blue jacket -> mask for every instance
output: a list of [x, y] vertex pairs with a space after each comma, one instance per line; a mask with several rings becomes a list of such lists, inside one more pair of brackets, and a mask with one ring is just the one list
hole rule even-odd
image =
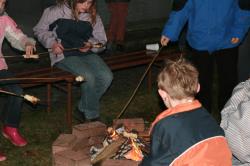
[[[232, 48], [238, 46], [243, 39], [249, 28], [250, 24], [250, 19], [249, 0], [174, 0], [174, 3], [180, 3], [173, 5], [177, 5], [177, 8], [170, 13], [169, 19], [165, 26], [163, 30], [162, 35], [167, 36], [172, 41], [178, 40], [179, 35], [184, 25], [188, 22], [187, 40], [190, 46], [197, 50], [213, 52], [214, 51], [227, 48]], [[231, 43], [231, 39], [235, 37], [240, 39], [239, 43], [233, 44]]]
[[[178, 166], [182, 165], [205, 166], [209, 165], [218, 166], [232, 166], [231, 153], [226, 141], [223, 130], [219, 126], [216, 121], [203, 107], [197, 105], [197, 100], [192, 103], [182, 104], [173, 108], [167, 110], [162, 113], [156, 118], [156, 122], [154, 126], [151, 131], [151, 141], [150, 154], [144, 158], [140, 165], [141, 166]], [[167, 114], [172, 111], [174, 113]]]

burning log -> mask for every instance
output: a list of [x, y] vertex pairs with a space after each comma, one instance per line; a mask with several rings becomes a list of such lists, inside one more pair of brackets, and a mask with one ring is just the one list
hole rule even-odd
[[111, 157], [117, 152], [119, 148], [123, 143], [125, 140], [124, 138], [120, 138], [118, 139], [114, 142], [113, 142], [108, 146], [104, 147], [98, 154], [95, 158], [91, 159], [91, 163], [94, 164], [95, 164], [104, 160]]
[[90, 151], [91, 155], [91, 163], [94, 164], [99, 163], [108, 158], [115, 159], [128, 159], [136, 161], [140, 161], [143, 159], [144, 155], [148, 153], [149, 151], [149, 146], [146, 142], [141, 140], [136, 132], [127, 132], [124, 126], [121, 127], [117, 129], [110, 127], [106, 130], [108, 134], [103, 142], [103, 148], [98, 149], [98, 148], [93, 147], [92, 146]]

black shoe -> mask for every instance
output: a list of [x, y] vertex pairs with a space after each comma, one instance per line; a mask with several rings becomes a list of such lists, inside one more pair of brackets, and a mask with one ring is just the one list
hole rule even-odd
[[82, 112], [77, 108], [75, 108], [73, 114], [73, 116], [78, 122], [83, 123], [86, 121], [85, 117], [83, 112]]

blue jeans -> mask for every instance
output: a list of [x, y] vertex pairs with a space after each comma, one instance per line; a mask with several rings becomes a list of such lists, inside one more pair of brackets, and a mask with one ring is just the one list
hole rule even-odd
[[[0, 115], [1, 119], [2, 120], [4, 125], [7, 126], [11, 127], [18, 128], [20, 122], [21, 116], [21, 111], [23, 102], [23, 98], [10, 95], [6, 95], [6, 101]], [[9, 92], [10, 92], [14, 93], [18, 95], [22, 95], [23, 93], [23, 92], [22, 88], [18, 85], [16, 81], [3, 81], [1, 82], [0, 83], [0, 88]], [[0, 70], [0, 78], [13, 78], [14, 76], [14, 74], [13, 74], [7, 70]]]
[[87, 119], [91, 119], [98, 118], [100, 115], [100, 99], [105, 92], [107, 90], [111, 83], [113, 78], [113, 75], [109, 68], [101, 58], [97, 55], [93, 53], [81, 56], [69, 56], [64, 59], [56, 64], [57, 67], [63, 70], [69, 71], [70, 72], [77, 76], [82, 76], [86, 79], [85, 80], [80, 86], [81, 90], [81, 97], [78, 105], [78, 109], [82, 112], [83, 112], [85, 116]]

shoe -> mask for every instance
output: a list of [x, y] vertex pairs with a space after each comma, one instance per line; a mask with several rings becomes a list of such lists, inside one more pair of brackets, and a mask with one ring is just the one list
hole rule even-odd
[[21, 136], [17, 128], [16, 128], [5, 126], [2, 131], [3, 136], [11, 141], [11, 143], [15, 145], [16, 146], [22, 147], [26, 145], [27, 145], [27, 141]]
[[83, 112], [82, 112], [77, 108], [76, 107], [73, 113], [73, 116], [78, 122], [83, 123], [84, 123], [86, 119], [85, 120], [85, 116]]
[[7, 159], [7, 158], [4, 154], [0, 153], [0, 161], [3, 161]]

